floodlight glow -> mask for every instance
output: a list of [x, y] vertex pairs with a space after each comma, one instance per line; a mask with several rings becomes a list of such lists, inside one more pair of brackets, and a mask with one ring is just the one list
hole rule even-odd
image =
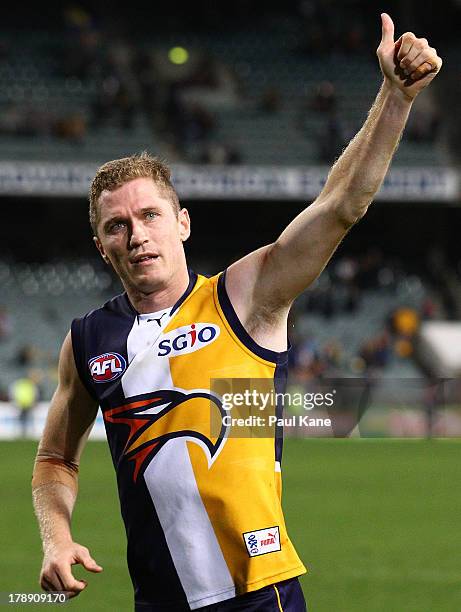
[[189, 53], [185, 48], [181, 47], [174, 47], [169, 50], [168, 55], [169, 59], [173, 64], [180, 65], [184, 64], [188, 61], [189, 57]]

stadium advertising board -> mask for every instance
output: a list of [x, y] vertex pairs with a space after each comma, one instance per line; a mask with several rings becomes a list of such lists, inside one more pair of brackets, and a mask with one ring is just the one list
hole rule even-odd
[[[317, 166], [308, 167], [202, 166], [174, 165], [173, 170], [174, 183], [181, 198], [189, 199], [212, 200], [240, 199], [273, 200], [282, 198], [286, 200], [314, 199], [323, 187], [329, 168]], [[72, 197], [86, 197], [91, 179], [97, 168], [97, 164], [85, 163], [69, 163], [13, 161], [0, 163], [0, 195], [26, 195]], [[376, 199], [380, 200], [437, 201], [455, 202], [460, 198], [459, 177], [457, 171], [448, 167], [417, 167], [413, 168], [397, 167], [389, 172]]]

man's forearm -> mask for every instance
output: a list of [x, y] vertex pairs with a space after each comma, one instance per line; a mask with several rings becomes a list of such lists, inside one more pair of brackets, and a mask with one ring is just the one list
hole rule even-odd
[[78, 563], [84, 566], [88, 570], [94, 572], [101, 572], [103, 568], [95, 562], [87, 548], [73, 541], [71, 530], [71, 518], [77, 493], [77, 479], [78, 465], [72, 461], [63, 459], [54, 452], [47, 453], [42, 451], [38, 453], [34, 469], [32, 484], [34, 506], [40, 529], [43, 545], [44, 557], [40, 575], [40, 586], [47, 591], [66, 591], [71, 598], [77, 595], [87, 586], [86, 581], [76, 579], [72, 573], [72, 566]]
[[400, 140], [410, 112], [412, 100], [396, 88], [385, 81], [382, 86], [363, 126], [347, 147], [331, 169], [325, 186], [318, 199], [332, 201], [339, 217], [347, 226], [353, 224], [363, 216], [381, 185]]
[[59, 482], [53, 482], [33, 489], [33, 497], [34, 507], [40, 530], [44, 551], [47, 552], [58, 544], [72, 541], [71, 530], [71, 516], [75, 501], [75, 493], [65, 485]]
[[78, 489], [78, 464], [42, 452], [38, 453], [34, 468], [32, 483], [32, 488], [34, 507], [40, 530], [45, 551], [58, 542], [71, 541], [71, 517]]

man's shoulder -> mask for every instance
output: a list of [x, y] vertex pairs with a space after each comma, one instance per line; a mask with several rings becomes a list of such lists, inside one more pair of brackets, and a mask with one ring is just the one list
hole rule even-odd
[[85, 354], [98, 355], [109, 351], [121, 353], [123, 347], [126, 343], [126, 339], [136, 320], [137, 314], [125, 293], [112, 298], [99, 307], [90, 311], [82, 317], [73, 319], [71, 326], [71, 335], [74, 354], [78, 355]]
[[103, 318], [107, 316], [115, 315], [124, 316], [132, 318], [136, 317], [136, 312], [130, 302], [125, 292], [111, 298], [100, 306], [89, 311], [81, 317], [77, 317], [74, 321], [79, 321], [97, 319]]

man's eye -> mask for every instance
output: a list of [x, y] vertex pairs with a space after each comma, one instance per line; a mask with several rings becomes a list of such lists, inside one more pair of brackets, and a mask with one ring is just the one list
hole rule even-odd
[[145, 213], [145, 217], [150, 220], [154, 219], [157, 215], [156, 213], [152, 211], [149, 211]]
[[121, 228], [122, 230], [125, 225], [125, 223], [120, 221], [121, 222], [116, 222], [111, 225], [110, 230], [115, 232], [120, 230]]

